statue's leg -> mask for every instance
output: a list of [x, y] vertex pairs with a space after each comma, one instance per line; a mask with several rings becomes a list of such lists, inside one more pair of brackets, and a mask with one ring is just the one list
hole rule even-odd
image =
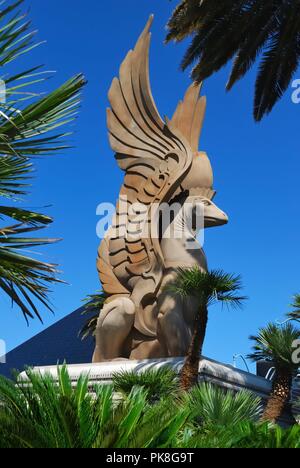
[[124, 345], [134, 325], [135, 313], [135, 307], [132, 301], [128, 298], [118, 298], [105, 305], [100, 314], [98, 321], [96, 332], [96, 346], [93, 358], [94, 363], [121, 358], [124, 358]]
[[186, 355], [191, 341], [192, 331], [186, 322], [184, 315], [184, 304], [181, 298], [177, 295], [165, 289], [167, 284], [174, 280], [175, 276], [173, 272], [165, 276], [162, 288], [158, 298], [159, 315], [158, 320], [158, 338], [161, 344], [167, 348], [169, 357], [180, 357]]

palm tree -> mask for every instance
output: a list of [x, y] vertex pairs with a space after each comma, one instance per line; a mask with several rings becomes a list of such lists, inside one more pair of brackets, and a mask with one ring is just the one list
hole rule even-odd
[[275, 0], [271, 1], [251, 0], [229, 0], [223, 1], [201, 0], [182, 0], [170, 19], [168, 25], [169, 32], [167, 36], [167, 41], [180, 41], [191, 36], [192, 42], [188, 49], [182, 62], [182, 68], [185, 69], [195, 62], [197, 63], [192, 72], [192, 78], [199, 83], [219, 70], [229, 61], [233, 58], [233, 64], [226, 88], [228, 90], [251, 69], [261, 54], [261, 59], [258, 70], [255, 88], [254, 117], [256, 121], [260, 121], [264, 115], [269, 113], [288, 87], [298, 67], [300, 59], [299, 49], [300, 45], [300, 5], [298, 0]]
[[291, 306], [293, 310], [289, 313], [287, 315], [288, 318], [295, 321], [300, 322], [300, 294], [298, 294], [294, 296], [293, 302], [291, 305]]
[[30, 23], [27, 18], [19, 9], [24, 0], [19, 0], [14, 2], [8, 2], [7, 7], [0, 11], [0, 66], [3, 71], [0, 83], [1, 92], [0, 113], [0, 196], [9, 202], [0, 207], [0, 217], [4, 224], [0, 229], [0, 288], [21, 310], [27, 320], [35, 315], [41, 319], [40, 314], [34, 302], [36, 300], [51, 309], [48, 299], [49, 285], [58, 281], [56, 265], [50, 264], [25, 255], [23, 250], [54, 243], [57, 239], [44, 239], [40, 235], [30, 238], [31, 234], [47, 227], [52, 221], [51, 217], [13, 206], [29, 191], [29, 181], [34, 170], [33, 159], [38, 156], [50, 155], [69, 147], [63, 138], [71, 134], [59, 129], [74, 121], [80, 101], [79, 92], [84, 84], [83, 75], [77, 75], [52, 92], [40, 94], [34, 90], [35, 84], [39, 86], [49, 77], [49, 73], [41, 70], [39, 66], [10, 75], [7, 68], [11, 63], [30, 51], [38, 45], [34, 40], [35, 32], [31, 32]]
[[189, 390], [198, 380], [199, 363], [203, 348], [206, 332], [208, 320], [208, 307], [218, 302], [235, 307], [241, 307], [242, 302], [245, 298], [236, 294], [241, 288], [241, 281], [239, 276], [230, 275], [221, 271], [202, 272], [197, 266], [189, 269], [179, 269], [176, 281], [168, 287], [170, 291], [179, 295], [184, 299], [190, 296], [197, 298], [199, 302], [199, 313], [196, 318], [191, 344], [181, 374], [180, 385], [183, 390]]
[[257, 336], [251, 336], [250, 338], [254, 343], [253, 348], [254, 352], [248, 356], [255, 362], [267, 361], [273, 364], [276, 370], [275, 377], [273, 381], [271, 393], [262, 419], [268, 421], [277, 422], [282, 415], [285, 409], [290, 410], [291, 391], [293, 376], [299, 365], [293, 361], [293, 354], [295, 350], [294, 345], [295, 341], [299, 340], [300, 336], [300, 330], [294, 327], [290, 322], [282, 326], [270, 324], [265, 328], [260, 329]]

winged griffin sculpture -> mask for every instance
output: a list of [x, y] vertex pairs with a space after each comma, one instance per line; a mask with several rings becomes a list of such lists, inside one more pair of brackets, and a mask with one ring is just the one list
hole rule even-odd
[[[201, 246], [197, 241], [197, 208], [201, 206], [203, 211], [204, 228], [222, 225], [228, 222], [227, 215], [212, 202], [215, 193], [213, 189], [213, 174], [210, 162], [206, 153], [197, 151], [206, 108], [206, 97], [199, 97], [200, 86], [192, 85], [178, 106], [172, 119], [163, 121], [158, 112], [151, 93], [149, 77], [149, 59], [151, 16], [133, 51], [129, 52], [121, 66], [118, 78], [113, 80], [109, 94], [108, 124], [110, 143], [119, 166], [125, 173], [124, 183], [121, 189], [114, 222], [99, 248], [97, 265], [101, 282], [108, 299], [100, 314], [96, 332], [96, 346], [93, 361], [98, 362], [116, 359], [139, 359], [182, 356], [186, 355], [190, 343], [198, 307], [197, 303], [191, 299], [183, 300], [170, 292], [166, 286], [174, 280], [178, 268], [196, 266], [207, 272], [207, 261]], [[177, 207], [167, 226], [169, 235], [160, 226], [162, 207], [170, 207], [175, 201]], [[140, 230], [140, 215], [144, 219]], [[193, 248], [188, 248], [192, 240]]]

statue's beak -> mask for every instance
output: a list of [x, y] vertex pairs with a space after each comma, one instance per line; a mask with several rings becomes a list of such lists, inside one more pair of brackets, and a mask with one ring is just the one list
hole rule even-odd
[[229, 220], [227, 214], [220, 210], [218, 210], [217, 216], [205, 217], [204, 226], [206, 228], [215, 227], [224, 225], [228, 224]]

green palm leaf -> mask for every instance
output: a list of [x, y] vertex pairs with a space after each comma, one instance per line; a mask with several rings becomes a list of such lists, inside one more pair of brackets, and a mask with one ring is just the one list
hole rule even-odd
[[58, 370], [58, 385], [51, 376], [37, 374], [32, 371], [27, 370], [27, 381], [23, 382], [19, 379], [17, 385], [0, 377], [0, 418], [1, 430], [0, 447], [15, 448], [133, 448], [170, 447], [175, 444], [176, 436], [182, 429], [188, 418], [188, 410], [180, 407], [171, 398], [151, 406], [147, 404], [145, 392], [140, 388], [134, 388], [128, 396], [121, 401], [113, 401], [113, 388], [109, 386], [90, 386], [88, 376], [83, 376], [73, 386], [65, 365]]
[[81, 336], [82, 340], [86, 339], [90, 336], [95, 336], [96, 329], [99, 315], [103, 307], [108, 296], [102, 291], [92, 295], [88, 295], [84, 300], [85, 305], [82, 314], [88, 317], [83, 327], [79, 332], [79, 336]]
[[0, 206], [0, 218], [4, 217], [3, 216], [11, 218], [22, 223], [26, 223], [26, 224], [35, 226], [38, 225], [47, 225], [53, 222], [52, 218], [48, 216], [38, 213], [18, 208], [14, 207]]
[[149, 448], [156, 449], [183, 448], [187, 449], [202, 448], [300, 448], [300, 429], [298, 425], [286, 430], [272, 424], [256, 422], [259, 410], [259, 399], [247, 392], [234, 394], [206, 384], [197, 387], [189, 394], [176, 399], [172, 396], [164, 399], [153, 405], [148, 405], [145, 392], [140, 388], [135, 388], [122, 401], [114, 399], [114, 389], [111, 385], [93, 386], [88, 376], [81, 376], [76, 384], [72, 383], [66, 366], [58, 369], [58, 383], [49, 375], [44, 375], [28, 370], [26, 382], [18, 379], [16, 383], [0, 377], [0, 423], [1, 427], [0, 448]]
[[[75, 120], [80, 101], [80, 91], [84, 84], [84, 77], [80, 74], [70, 79], [54, 91], [42, 94], [35, 91], [35, 85], [43, 83], [49, 76], [49, 72], [43, 70], [38, 66], [11, 74], [5, 70], [9, 64], [39, 45], [35, 40], [35, 31], [32, 31], [30, 21], [19, 9], [23, 1], [1, 2], [8, 6], [0, 12], [0, 65], [3, 71], [0, 98], [0, 196], [16, 201], [29, 192], [31, 178], [34, 168], [32, 156], [50, 155], [69, 147], [66, 138], [71, 132], [61, 129]], [[13, 206], [0, 206], [0, 217], [6, 224], [0, 228], [0, 289], [11, 298], [12, 302], [17, 304], [27, 320], [35, 315], [41, 319], [41, 315], [35, 303], [37, 301], [51, 310], [48, 298], [51, 283], [62, 282], [57, 279], [57, 266], [26, 255], [26, 250], [50, 244], [58, 240], [38, 237], [27, 237], [44, 228], [53, 221], [49, 216]], [[8, 217], [14, 224], [6, 222]]]
[[167, 367], [163, 367], [157, 370], [147, 370], [140, 373], [125, 371], [114, 374], [113, 379], [113, 384], [116, 391], [126, 396], [128, 396], [134, 387], [139, 387], [144, 389], [147, 397], [147, 401], [151, 403], [159, 401], [159, 400], [175, 394], [178, 385], [176, 373], [171, 369]]
[[293, 310], [291, 311], [293, 312], [288, 313], [288, 317], [290, 320], [294, 320], [298, 322], [300, 322], [300, 294], [298, 294], [294, 296], [294, 298], [293, 302], [291, 306]]
[[24, 158], [20, 158], [14, 155], [0, 155], [0, 196], [8, 198], [15, 198], [25, 194], [28, 187], [27, 181], [30, 177], [30, 173], [32, 172], [32, 163], [28, 160]]
[[19, 237], [25, 233], [40, 230], [43, 226], [35, 221], [34, 226], [26, 227], [22, 224], [4, 228], [0, 232], [0, 287], [20, 308], [26, 319], [33, 318], [33, 313], [41, 320], [40, 314], [37, 308], [34, 304], [33, 299], [36, 299], [50, 310], [52, 310], [49, 304], [48, 295], [50, 291], [49, 285], [54, 283], [61, 282], [57, 277], [58, 272], [56, 265], [46, 263], [24, 255], [24, 250], [35, 247], [46, 245], [57, 242], [57, 239], [31, 238]]
[[217, 302], [221, 302], [232, 306], [238, 308], [242, 307], [242, 302], [247, 298], [236, 294], [242, 287], [241, 277], [226, 273], [221, 270], [213, 270], [209, 272], [203, 272], [197, 267], [190, 268], [178, 269], [178, 274], [175, 282], [167, 286], [168, 290], [177, 294], [184, 298], [191, 296], [197, 297], [203, 305], [208, 306], [212, 305]]
[[261, 54], [262, 55], [256, 80], [254, 106], [254, 117], [256, 121], [260, 121], [264, 115], [268, 114], [287, 89], [300, 62], [300, 5], [298, 0], [285, 1], [281, 0], [268, 1], [254, 0], [224, 0], [220, 2], [209, 0], [182, 0], [174, 12], [168, 23], [168, 29], [167, 42], [173, 40], [177, 42], [192, 36], [192, 41], [186, 52], [182, 62], [183, 69], [193, 65], [192, 77], [196, 82], [200, 82], [209, 77], [233, 59], [233, 64], [227, 86], [228, 90], [249, 71]]
[[293, 362], [292, 356], [295, 349], [293, 346], [294, 342], [300, 339], [300, 330], [295, 327], [290, 323], [285, 324], [284, 326], [280, 326], [271, 323], [267, 327], [260, 329], [257, 336], [251, 336], [250, 338], [253, 343], [253, 350], [254, 352], [249, 355], [249, 358], [256, 362], [264, 360], [274, 363], [275, 366], [279, 368], [286, 368], [290, 370], [297, 369], [298, 365]]
[[216, 386], [209, 384], [200, 384], [192, 389], [190, 393], [184, 395], [185, 404], [190, 407], [193, 421], [206, 427], [234, 425], [244, 421], [257, 421], [262, 410], [260, 398], [248, 391], [242, 391], [235, 393], [230, 391], [226, 392], [222, 389]]

